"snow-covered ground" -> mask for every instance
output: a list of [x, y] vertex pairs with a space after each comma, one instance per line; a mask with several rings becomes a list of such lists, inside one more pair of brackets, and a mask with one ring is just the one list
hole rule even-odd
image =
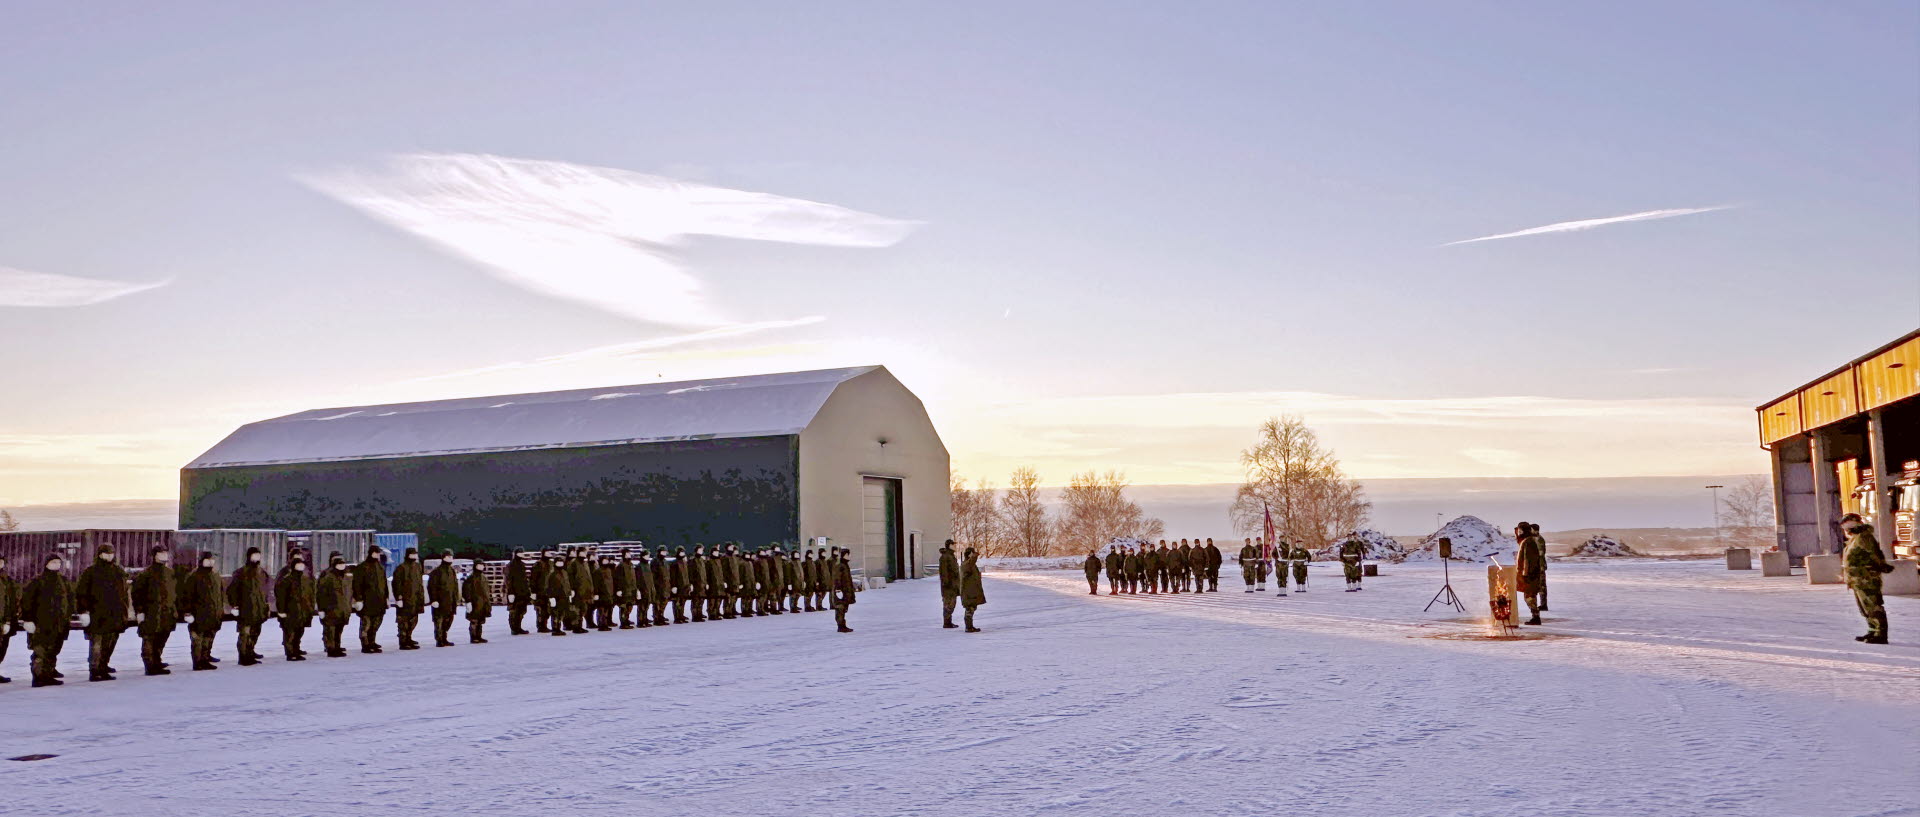
[[831, 614], [818, 613], [566, 637], [509, 637], [496, 617], [490, 645], [402, 652], [324, 659], [285, 664], [270, 632], [265, 666], [235, 667], [229, 630], [219, 672], [186, 673], [185, 635], [175, 637], [173, 677], [140, 677], [136, 641], [122, 639], [117, 683], [85, 684], [83, 640], [69, 643], [66, 687], [29, 690], [20, 640], [0, 670], [17, 681], [0, 689], [0, 756], [56, 753], [49, 761], [0, 763], [0, 814], [71, 815], [943, 815], [1887, 815], [1920, 813], [1920, 598], [1889, 598], [1895, 644], [1869, 647], [1850, 640], [1863, 629], [1844, 589], [1726, 571], [1715, 562], [1627, 560], [1552, 566], [1549, 623], [1518, 642], [1483, 640], [1484, 571], [1457, 567], [1452, 575], [1473, 616], [1420, 612], [1439, 585], [1440, 565], [1389, 565], [1359, 593], [1340, 593], [1336, 565], [1316, 564], [1309, 595], [1241, 594], [1231, 570], [1221, 594], [1091, 598], [1078, 571], [989, 573], [982, 635], [938, 629], [937, 587], [923, 580], [862, 594], [849, 636], [832, 633]]

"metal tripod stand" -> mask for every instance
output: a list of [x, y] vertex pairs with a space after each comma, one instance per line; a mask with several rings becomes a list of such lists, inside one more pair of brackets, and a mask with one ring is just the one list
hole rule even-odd
[[1442, 557], [1444, 582], [1443, 586], [1422, 612], [1429, 611], [1435, 603], [1444, 603], [1455, 608], [1458, 612], [1465, 613], [1465, 607], [1451, 586], [1450, 579], [1450, 559]]

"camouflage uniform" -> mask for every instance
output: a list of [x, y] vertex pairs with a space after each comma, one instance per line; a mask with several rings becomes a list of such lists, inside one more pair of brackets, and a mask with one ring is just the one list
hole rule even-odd
[[1367, 549], [1365, 543], [1350, 537], [1338, 550], [1349, 592], [1361, 590], [1362, 572], [1362, 565]]
[[1858, 521], [1846, 530], [1850, 537], [1843, 556], [1843, 565], [1847, 581], [1852, 590], [1859, 610], [1868, 623], [1868, 633], [1855, 639], [1868, 643], [1886, 644], [1888, 636], [1888, 620], [1882, 596], [1882, 575], [1891, 572], [1893, 568], [1884, 558], [1871, 525]]
[[567, 635], [566, 622], [571, 619], [575, 595], [569, 576], [569, 572], [564, 565], [553, 565], [547, 572], [546, 580], [541, 592], [541, 596], [547, 610], [550, 621], [550, 631], [553, 636], [559, 637]]
[[[0, 557], [0, 662], [4, 662], [8, 647], [18, 620], [18, 608], [21, 588], [7, 575], [4, 557]], [[7, 683], [12, 680], [4, 676], [0, 676], [0, 683]]]
[[1083, 572], [1089, 584], [1089, 595], [1098, 595], [1098, 586], [1103, 567], [1103, 563], [1099, 556], [1090, 552], [1083, 564]]
[[420, 649], [414, 635], [420, 614], [427, 609], [423, 566], [415, 548], [408, 548], [402, 561], [395, 569], [391, 581], [399, 649], [404, 650]]
[[961, 592], [959, 566], [950, 542], [939, 549], [939, 585], [943, 610], [943, 628], [958, 628], [951, 620]]
[[23, 588], [20, 595], [18, 616], [24, 627], [30, 627], [28, 643], [31, 653], [32, 686], [60, 685], [57, 668], [58, 656], [69, 636], [69, 621], [73, 615], [74, 600], [70, 582], [56, 569], [46, 569]]
[[847, 624], [847, 612], [856, 601], [856, 589], [851, 572], [851, 567], [844, 553], [836, 552], [829, 566], [829, 591], [838, 629], [842, 633], [854, 632]]
[[219, 575], [215, 572], [211, 558], [203, 558], [201, 565], [187, 576], [181, 596], [181, 613], [188, 626], [193, 670], [204, 671], [216, 669], [211, 659], [211, 646], [221, 626], [226, 606]]
[[525, 614], [533, 599], [535, 592], [532, 572], [520, 552], [516, 552], [510, 557], [506, 572], [506, 593], [508, 600], [508, 617], [511, 635], [527, 634], [524, 625]]
[[263, 655], [256, 651], [262, 624], [272, 616], [267, 597], [269, 578], [258, 560], [261, 555], [257, 549], [249, 549], [246, 563], [232, 574], [226, 587], [227, 605], [233, 609], [236, 620], [238, 636], [236, 645], [240, 666], [248, 666], [258, 664]]
[[544, 633], [548, 631], [552, 623], [552, 617], [547, 602], [546, 590], [548, 576], [554, 568], [550, 555], [543, 552], [528, 572], [527, 592], [531, 594], [536, 620], [536, 632]]
[[634, 606], [638, 598], [638, 577], [635, 564], [628, 553], [622, 552], [615, 573], [615, 601], [619, 611], [619, 628], [630, 629], [634, 628], [632, 615]]
[[454, 645], [450, 638], [451, 627], [458, 614], [458, 609], [462, 598], [458, 573], [454, 567], [450, 555], [445, 555], [427, 577], [427, 592], [436, 647], [449, 647]]
[[[156, 557], [164, 549], [156, 549], [155, 560], [132, 579], [130, 591], [132, 604], [142, 645], [142, 658], [147, 676], [171, 674], [160, 657], [178, 621], [177, 582], [174, 569]], [[5, 601], [5, 579], [0, 576], [0, 622], [11, 621], [10, 610]], [[0, 635], [0, 659], [4, 658], [4, 635]]]
[[377, 641], [377, 632], [391, 604], [384, 563], [377, 552], [370, 552], [367, 558], [358, 564], [352, 572], [353, 607], [359, 618], [359, 636], [362, 654], [378, 653], [383, 651]]
[[76, 612], [88, 617], [83, 631], [90, 642], [89, 663], [91, 681], [113, 681], [110, 659], [120, 634], [127, 628], [129, 616], [127, 573], [114, 559], [114, 552], [110, 546], [102, 545], [96, 553], [95, 561], [81, 572], [73, 587]]
[[461, 589], [461, 597], [467, 607], [467, 619], [469, 623], [469, 636], [470, 644], [484, 644], [488, 641], [483, 637], [485, 624], [490, 617], [493, 604], [490, 583], [480, 565], [476, 563], [464, 580]]
[[1516, 588], [1523, 596], [1531, 613], [1531, 618], [1523, 623], [1531, 625], [1542, 625], [1539, 613], [1544, 607], [1543, 595], [1545, 588], [1545, 543], [1543, 538], [1530, 530], [1519, 540], [1516, 558]]
[[282, 636], [283, 653], [287, 661], [304, 661], [306, 653], [302, 647], [303, 634], [309, 626], [315, 613], [316, 599], [316, 581], [306, 570], [305, 560], [297, 560], [288, 566], [274, 584], [273, 602]]
[[1259, 558], [1259, 550], [1252, 544], [1251, 540], [1247, 540], [1240, 551], [1238, 559], [1245, 585], [1245, 592], [1250, 593], [1255, 592], [1254, 586], [1257, 573], [1256, 563]]
[[1308, 569], [1308, 563], [1311, 558], [1311, 552], [1303, 546], [1291, 546], [1291, 552], [1293, 577], [1297, 592], [1304, 593], [1307, 587]]
[[965, 631], [970, 633], [981, 632], [974, 624], [974, 616], [978, 607], [986, 603], [983, 586], [983, 578], [977, 563], [978, 555], [974, 549], [970, 548], [965, 551], [961, 572], [961, 602], [964, 609]]
[[329, 567], [316, 583], [315, 606], [320, 615], [323, 639], [323, 648], [328, 657], [343, 657], [346, 653], [342, 643], [344, 630], [350, 620], [353, 602], [353, 580], [344, 560], [337, 552], [330, 557]]
[[593, 568], [582, 549], [575, 549], [566, 565], [568, 584], [573, 594], [566, 621], [569, 630], [577, 634], [586, 633], [586, 619], [597, 602], [593, 572]]

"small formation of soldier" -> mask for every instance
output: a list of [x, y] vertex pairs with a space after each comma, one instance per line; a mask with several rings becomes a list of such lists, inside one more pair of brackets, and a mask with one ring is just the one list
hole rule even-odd
[[1544, 539], [1537, 524], [1521, 522], [1514, 528], [1518, 547], [1516, 558], [1516, 590], [1523, 596], [1532, 616], [1522, 624], [1539, 626], [1543, 624], [1539, 613], [1547, 610], [1546, 601], [1546, 556]]
[[1338, 553], [1347, 585], [1346, 592], [1357, 592], [1362, 589], [1363, 563], [1368, 551], [1367, 544], [1354, 534], [1350, 534], [1349, 538], [1339, 546]]
[[1857, 641], [1870, 644], [1888, 644], [1888, 618], [1882, 595], [1882, 575], [1893, 572], [1893, 566], [1885, 560], [1873, 528], [1858, 513], [1847, 513], [1840, 521], [1841, 528], [1849, 537], [1843, 553], [1842, 564], [1847, 583], [1853, 592], [1858, 609], [1867, 623], [1868, 633], [1855, 637]]

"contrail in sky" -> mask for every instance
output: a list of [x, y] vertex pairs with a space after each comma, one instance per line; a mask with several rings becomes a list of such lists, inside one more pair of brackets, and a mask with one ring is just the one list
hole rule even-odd
[[72, 307], [92, 305], [168, 285], [172, 279], [149, 283], [134, 283], [94, 279], [0, 267], [0, 306], [39, 307]]
[[1612, 224], [1662, 219], [1704, 213], [1720, 210], [1730, 209], [1732, 205], [1698, 208], [1670, 209], [1653, 210], [1618, 216], [1561, 222], [1517, 231], [1451, 242], [1441, 245], [1445, 246], [1544, 234], [1582, 231]]
[[884, 247], [897, 243], [919, 225], [827, 204], [765, 193], [728, 189], [612, 168], [474, 154], [415, 154], [395, 157], [388, 168], [370, 172], [346, 171], [300, 176], [301, 181], [380, 220], [483, 266], [499, 279], [534, 292], [579, 303], [636, 320], [689, 328], [727, 327], [735, 323], [709, 303], [700, 280], [678, 255], [688, 236], [715, 236], [821, 246]]

